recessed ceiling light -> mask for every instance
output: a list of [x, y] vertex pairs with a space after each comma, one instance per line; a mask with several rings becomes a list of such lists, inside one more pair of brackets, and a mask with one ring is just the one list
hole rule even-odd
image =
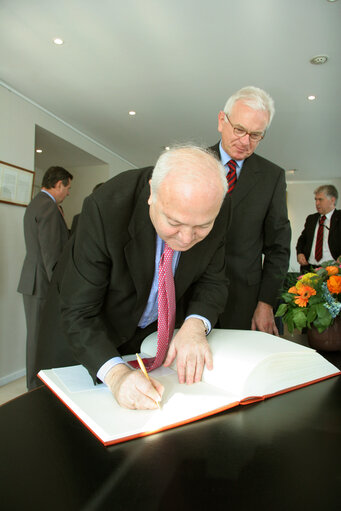
[[169, 151], [170, 150], [170, 146], [166, 146], [165, 145], [164, 150]]
[[316, 96], [314, 95], [310, 95], [306, 98], [311, 101], [312, 101], [316, 99]]
[[136, 111], [131, 111], [133, 110], [129, 111], [129, 115], [131, 116], [135, 116], [136, 115]]
[[36, 153], [42, 153], [43, 152], [42, 149], [36, 149]]
[[290, 169], [285, 171], [287, 172], [285, 173], [290, 174], [296, 174], [294, 173], [298, 170], [296, 169]]
[[310, 63], [314, 65], [318, 65], [325, 64], [328, 60], [328, 56], [324, 55], [318, 55], [310, 59]]
[[64, 44], [64, 41], [60, 38], [54, 38], [53, 42], [57, 45], [61, 45]]

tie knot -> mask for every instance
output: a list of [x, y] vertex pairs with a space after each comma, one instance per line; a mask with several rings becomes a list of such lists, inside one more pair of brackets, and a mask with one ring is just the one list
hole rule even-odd
[[229, 164], [227, 164], [230, 169], [235, 170], [236, 170], [236, 161], [232, 159], [227, 163]]
[[170, 261], [172, 261], [174, 251], [173, 250], [173, 249], [168, 246], [166, 242], [165, 245], [164, 250], [162, 255], [163, 257], [164, 262], [167, 263]]
[[326, 218], [325, 214], [324, 216], [323, 214], [320, 218], [320, 224], [323, 224]]

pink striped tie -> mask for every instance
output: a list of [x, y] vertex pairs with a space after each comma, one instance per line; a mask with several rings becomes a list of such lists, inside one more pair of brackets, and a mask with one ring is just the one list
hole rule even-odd
[[229, 170], [227, 174], [228, 188], [228, 194], [230, 194], [233, 190], [236, 184], [237, 179], [236, 166], [236, 161], [232, 159], [228, 162], [228, 164]]
[[175, 323], [175, 314], [176, 310], [174, 278], [173, 277], [172, 266], [173, 250], [165, 243], [165, 249], [160, 259], [159, 268], [158, 297], [158, 323], [157, 346], [156, 358], [144, 359], [144, 361], [147, 371], [150, 371], [160, 366], [164, 361], [168, 348], [169, 343], [173, 335]]

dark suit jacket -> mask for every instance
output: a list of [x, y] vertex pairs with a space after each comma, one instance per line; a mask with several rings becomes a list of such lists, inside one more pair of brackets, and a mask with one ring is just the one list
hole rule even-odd
[[[67, 263], [64, 271], [57, 268], [56, 273], [63, 275], [56, 286], [60, 292], [63, 330], [72, 347], [76, 359], [86, 367], [94, 378], [100, 366], [113, 356], [118, 356], [124, 348], [141, 330], [137, 326], [147, 303], [154, 274], [156, 241], [154, 228], [150, 220], [147, 201], [149, 196], [149, 183], [152, 167], [124, 172], [110, 180], [85, 200], [74, 239], [70, 239], [67, 250], [68, 254], [61, 257]], [[230, 214], [230, 201], [227, 197], [210, 234], [203, 240], [188, 251], [181, 254], [175, 277], [177, 311], [176, 323], [179, 327], [187, 314], [196, 313], [208, 318], [214, 326], [225, 305], [227, 293], [224, 260], [224, 238]], [[56, 328], [41, 331], [41, 343], [48, 336], [56, 336], [56, 342], [61, 342]], [[48, 300], [46, 314], [50, 314], [49, 308], [56, 310], [56, 300]]]
[[[286, 186], [284, 170], [271, 162], [255, 154], [245, 160], [239, 178], [231, 196], [232, 200], [232, 221], [226, 236], [226, 268], [229, 281], [229, 293], [226, 307], [224, 312], [219, 319], [220, 327], [228, 328], [250, 329], [252, 316], [258, 301], [262, 301], [275, 307], [279, 295], [279, 291], [288, 268], [290, 253], [291, 230], [287, 214], [286, 197]], [[219, 143], [211, 148], [220, 160]]]
[[26, 256], [24, 261], [18, 288], [18, 292], [27, 295], [32, 295], [42, 299], [46, 297], [53, 270], [69, 237], [69, 233], [63, 217], [60, 212], [56, 203], [45, 193], [41, 191], [36, 196], [30, 203], [27, 208], [24, 217], [24, 232], [26, 248]]
[[71, 227], [70, 231], [70, 235], [71, 235], [75, 234], [77, 227], [80, 214], [75, 214], [73, 218]]
[[[297, 242], [296, 249], [297, 254], [303, 253], [308, 261], [310, 255], [314, 236], [316, 225], [318, 222], [320, 216], [318, 212], [307, 216], [304, 228]], [[332, 255], [335, 260], [341, 255], [341, 210], [337, 210], [335, 209], [331, 217], [329, 235], [328, 240], [328, 244]]]

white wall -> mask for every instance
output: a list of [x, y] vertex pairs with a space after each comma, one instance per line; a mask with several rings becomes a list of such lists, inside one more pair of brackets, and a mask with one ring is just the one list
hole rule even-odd
[[71, 185], [70, 195], [63, 202], [63, 208], [66, 221], [69, 227], [71, 227], [72, 220], [75, 215], [81, 212], [84, 198], [92, 193], [93, 187], [99, 183], [107, 181], [109, 177], [109, 170], [108, 165], [97, 165], [99, 166], [76, 167], [69, 167], [68, 170], [73, 175], [73, 179]]
[[[92, 141], [45, 111], [4, 87], [0, 83], [0, 160], [34, 171], [34, 157], [35, 125], [37, 124], [105, 162], [107, 166], [105, 170], [99, 168], [99, 173], [95, 176], [90, 168], [84, 171], [84, 176], [80, 177], [80, 169], [69, 170], [75, 175], [74, 194], [74, 206], [64, 201], [69, 217], [73, 216], [73, 207], [78, 212], [83, 199], [81, 191], [88, 195], [95, 184], [129, 168], [129, 164], [110, 151]], [[26, 328], [22, 297], [16, 291], [25, 251], [22, 223], [25, 211], [24, 207], [17, 206], [0, 203], [0, 237], [1, 241], [0, 258], [0, 386], [18, 377], [22, 376], [25, 372], [25, 350]], [[76, 193], [76, 181], [78, 185], [79, 193]]]
[[[336, 188], [341, 196], [341, 176], [340, 179], [326, 179], [322, 181], [302, 182], [287, 182], [287, 195], [288, 213], [291, 224], [292, 231], [291, 252], [289, 271], [299, 271], [299, 266], [296, 259], [296, 246], [298, 238], [303, 230], [306, 217], [310, 214], [316, 212], [314, 197], [314, 190], [319, 186], [325, 184], [333, 184]], [[340, 210], [341, 198], [340, 196], [337, 206]]]

